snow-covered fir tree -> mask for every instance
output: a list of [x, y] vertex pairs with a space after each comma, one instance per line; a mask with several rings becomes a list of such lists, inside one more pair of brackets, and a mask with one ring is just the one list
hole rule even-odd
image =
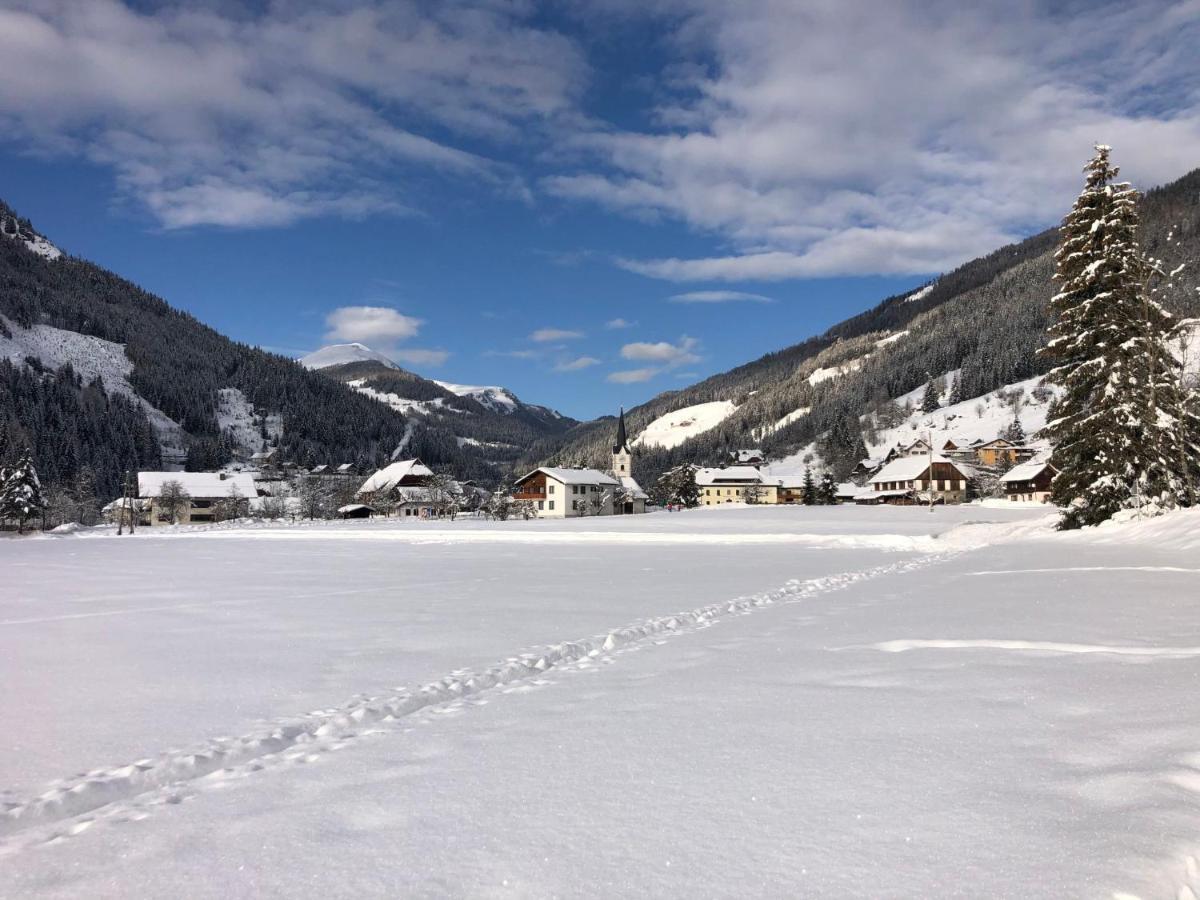
[[817, 491], [818, 501], [819, 505], [835, 505], [837, 502], [837, 483], [832, 473], [826, 470], [822, 475]]
[[1000, 436], [1004, 439], [1014, 444], [1019, 445], [1024, 443], [1026, 439], [1026, 434], [1020, 420], [1019, 416], [1015, 415], [1013, 419], [1003, 431]]
[[921, 408], [922, 412], [934, 412], [940, 408], [940, 392], [937, 383], [937, 379], [931, 379], [927, 382], [922, 399]]
[[1169, 507], [1188, 500], [1188, 467], [1194, 463], [1195, 432], [1187, 418], [1178, 362], [1167, 346], [1175, 331], [1174, 319], [1148, 294], [1155, 269], [1138, 246], [1138, 194], [1127, 183], [1117, 182], [1118, 170], [1110, 161], [1111, 148], [1100, 145], [1086, 167], [1086, 185], [1063, 224], [1056, 259], [1060, 289], [1050, 302], [1058, 320], [1051, 326], [1049, 343], [1042, 352], [1056, 364], [1047, 378], [1065, 390], [1052, 406], [1045, 433], [1054, 445], [1054, 463], [1060, 472], [1052, 486], [1052, 499], [1065, 509], [1060, 528], [1073, 528], [1105, 521], [1121, 509], [1141, 506]]
[[811, 468], [806, 468], [804, 478], [801, 497], [803, 505], [816, 505], [818, 502], [818, 493], [816, 484], [812, 473]]
[[0, 474], [0, 521], [12, 521], [17, 523], [19, 532], [23, 532], [26, 522], [39, 515], [46, 505], [46, 500], [30, 452], [26, 449], [21, 455], [16, 465]]

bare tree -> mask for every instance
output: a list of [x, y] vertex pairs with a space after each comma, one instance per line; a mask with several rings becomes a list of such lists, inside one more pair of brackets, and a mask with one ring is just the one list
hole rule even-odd
[[309, 519], [325, 518], [329, 517], [331, 506], [331, 493], [328, 486], [319, 477], [305, 476], [298, 481], [296, 495], [302, 516]]
[[163, 482], [158, 495], [154, 502], [158, 515], [165, 518], [172, 524], [177, 524], [180, 518], [190, 507], [191, 496], [180, 481], [172, 479]]

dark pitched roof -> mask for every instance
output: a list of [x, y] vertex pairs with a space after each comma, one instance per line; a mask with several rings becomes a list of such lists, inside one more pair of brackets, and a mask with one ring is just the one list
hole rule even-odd
[[616, 438], [613, 447], [613, 452], [630, 452], [628, 445], [627, 435], [623, 411], [622, 407], [619, 417]]

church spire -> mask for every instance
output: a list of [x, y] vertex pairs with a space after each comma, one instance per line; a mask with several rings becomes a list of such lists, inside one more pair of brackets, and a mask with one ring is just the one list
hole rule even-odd
[[613, 454], [621, 452], [629, 453], [626, 428], [623, 411], [623, 406], [620, 411], [615, 442], [613, 446]]

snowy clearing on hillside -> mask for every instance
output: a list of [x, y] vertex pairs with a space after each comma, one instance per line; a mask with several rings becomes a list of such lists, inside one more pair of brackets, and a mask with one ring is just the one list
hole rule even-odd
[[772, 425], [759, 429], [755, 433], [755, 440], [761, 440], [792, 423], [798, 421], [805, 416], [809, 414], [812, 408], [806, 405], [784, 415]]
[[278, 414], [259, 415], [241, 390], [234, 388], [222, 388], [217, 391], [217, 421], [219, 428], [232, 434], [237, 449], [245, 456], [264, 450], [268, 439], [281, 437], [283, 429], [282, 417]]
[[[904, 422], [894, 428], [881, 430], [876, 441], [867, 446], [872, 456], [900, 443], [909, 444], [932, 433], [935, 446], [939, 447], [949, 439], [968, 443], [975, 440], [990, 441], [999, 436], [1017, 416], [1030, 443], [1038, 444], [1035, 434], [1045, 426], [1050, 401], [1059, 390], [1051, 385], [1046, 388], [1046, 399], [1039, 399], [1033, 393], [1042, 383], [1042, 378], [1033, 378], [1004, 387], [986, 395], [943, 407], [934, 412], [922, 413], [919, 408], [924, 391], [923, 387], [898, 399], [901, 405], [908, 403], [913, 406], [913, 411]], [[959, 376], [956, 370], [943, 376], [943, 382], [949, 386]]]
[[505, 414], [513, 412], [517, 409], [519, 402], [515, 396], [505, 388], [497, 386], [479, 386], [465, 385], [439, 381], [434, 381], [441, 387], [458, 396], [471, 397], [493, 411]]
[[831, 367], [819, 368], [809, 375], [807, 380], [810, 385], [815, 386], [823, 382], [857, 371], [863, 367], [869, 355], [856, 358], [836, 366]]
[[[873, 457], [881, 456], [897, 444], [906, 445], [932, 436], [934, 446], [939, 448], [952, 439], [961, 446], [979, 440], [986, 442], [995, 439], [1011, 424], [1016, 413], [1026, 434], [1028, 444], [1036, 447], [1044, 445], [1035, 434], [1045, 426], [1050, 402], [1059, 389], [1046, 385], [1045, 399], [1039, 399], [1034, 392], [1042, 383], [1042, 378], [1032, 378], [956, 404], [944, 406], [932, 413], [921, 412], [920, 405], [925, 390], [924, 385], [894, 400], [898, 405], [911, 407], [909, 413], [897, 426], [878, 430], [873, 441], [867, 441], [867, 451]], [[792, 474], [811, 465], [819, 470], [822, 466], [816, 442], [810, 442], [795, 453], [774, 462], [767, 469], [776, 474]], [[958, 370], [940, 376], [945, 387], [941, 395], [942, 403], [948, 398], [950, 387], [958, 377]]]
[[731, 401], [713, 401], [679, 409], [653, 420], [630, 444], [635, 447], [650, 447], [655, 446], [668, 449], [678, 446], [687, 440], [714, 428], [734, 413], [738, 407]]
[[[0, 897], [172, 897], [291, 896], [739, 896], [870, 897], [1179, 898], [1200, 890], [1200, 726], [1190, 714], [1200, 637], [1195, 591], [1200, 514], [1193, 512], [1080, 533], [1053, 533], [1044, 510], [745, 507], [564, 522], [369, 522], [147, 529], [128, 539], [100, 530], [59, 538], [0, 540], [0, 565], [9, 577], [0, 600], [0, 674], [6, 730], [0, 749]], [[542, 551], [560, 564], [539, 567], [537, 577], [496, 579]]]
[[414, 412], [425, 414], [444, 413], [455, 413], [462, 414], [462, 410], [456, 409], [447, 405], [445, 398], [440, 397], [429, 400], [416, 400], [408, 398], [389, 392], [379, 391], [366, 385], [366, 379], [349, 380], [346, 384], [359, 393], [385, 404], [397, 411], [406, 414]]
[[5, 317], [0, 318], [13, 337], [7, 338], [0, 332], [0, 357], [6, 357], [20, 366], [28, 356], [39, 359], [45, 367], [53, 369], [69, 363], [85, 382], [101, 378], [107, 391], [120, 393], [135, 401], [144, 409], [159, 441], [164, 463], [182, 463], [187, 453], [186, 437], [181, 426], [139, 396], [127, 379], [134, 366], [125, 354], [124, 345], [96, 337], [41, 324], [25, 329]]

